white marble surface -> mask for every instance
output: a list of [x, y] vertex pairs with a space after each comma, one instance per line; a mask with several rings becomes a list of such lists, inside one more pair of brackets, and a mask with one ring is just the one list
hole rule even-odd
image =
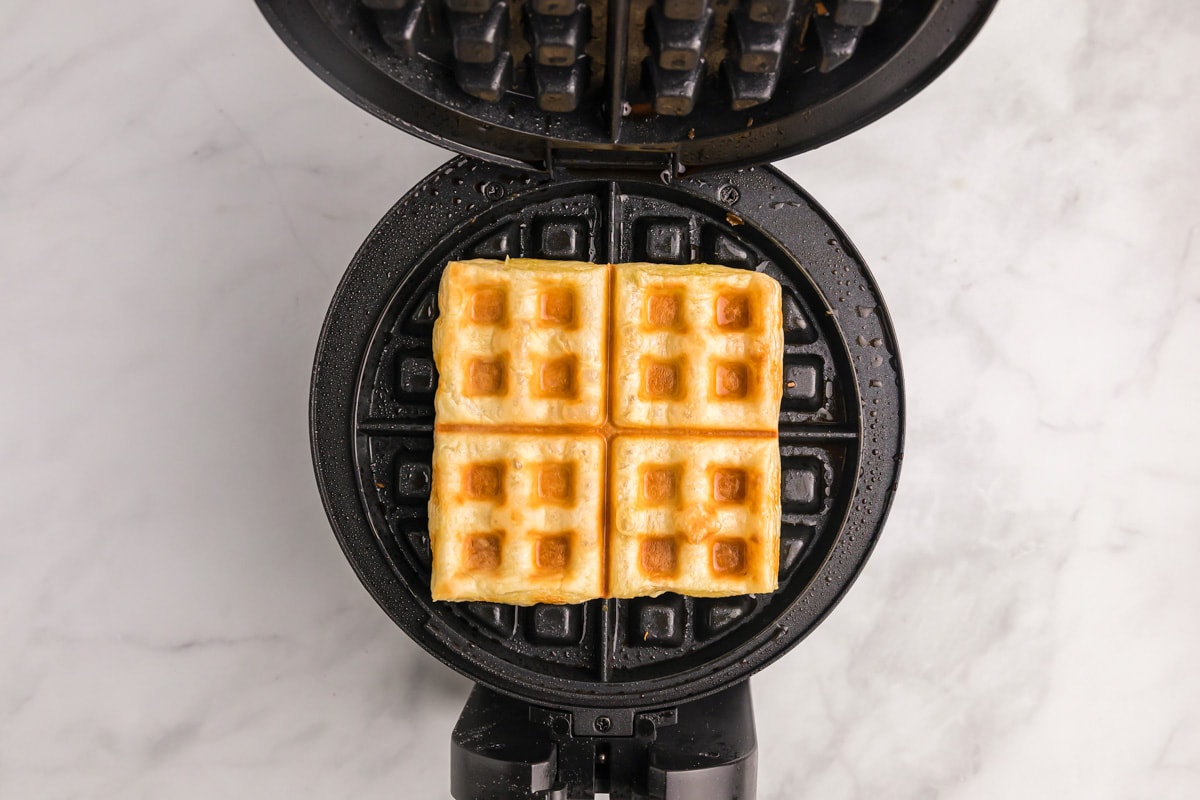
[[[280, 44], [249, 1], [79, 3], [6, 0], [0, 5], [0, 686], [0, 798], [444, 798], [449, 732], [469, 686], [395, 630], [360, 587], [329, 532], [311, 476], [306, 437], [307, 384], [317, 329], [340, 273], [377, 218], [446, 154], [373, 121], [319, 82]], [[893, 312], [904, 355], [910, 412], [903, 484], [885, 536], [859, 583], [829, 621], [796, 651], [756, 679], [763, 800], [806, 798], [1200, 798], [1200, 299], [1200, 59], [1200, 3], [1004, 0], [966, 57], [918, 99], [864, 132], [784, 165], [836, 215], [872, 265]]]

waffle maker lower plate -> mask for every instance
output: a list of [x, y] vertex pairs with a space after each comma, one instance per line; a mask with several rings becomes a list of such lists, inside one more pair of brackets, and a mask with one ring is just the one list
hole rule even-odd
[[[844, 234], [815, 203], [773, 168], [760, 166], [671, 183], [555, 179], [459, 157], [421, 183], [387, 214], [356, 256], [333, 302], [317, 354], [312, 399], [314, 455], [324, 500], [343, 547], [375, 598], [414, 639], [452, 667], [497, 690], [553, 705], [649, 708], [699, 697], [743, 678], [786, 651], [820, 622], [860, 569], [884, 521], [898, 472], [902, 433], [901, 379], [892, 329], [874, 282]], [[431, 602], [427, 514], [436, 376], [430, 347], [441, 269], [449, 259], [509, 256], [618, 262], [640, 260], [682, 264], [703, 261], [768, 273], [783, 285], [785, 326], [784, 397], [780, 414], [783, 515], [779, 589], [773, 594], [708, 600], [675, 596], [523, 608], [492, 604]]]

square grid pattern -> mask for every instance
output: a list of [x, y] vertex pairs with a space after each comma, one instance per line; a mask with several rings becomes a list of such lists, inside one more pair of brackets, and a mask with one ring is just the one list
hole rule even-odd
[[533, 590], [550, 602], [566, 603], [601, 596], [601, 531], [603, 525], [604, 441], [598, 436], [536, 436], [473, 432], [438, 432], [433, 491], [439, 510], [432, 517], [434, 596], [513, 602]]
[[612, 369], [614, 374], [613, 421], [617, 426], [772, 431], [777, 429], [780, 397], [779, 364], [782, 332], [780, 288], [776, 282], [757, 273], [709, 265], [675, 266], [632, 264], [615, 268], [615, 331]]
[[700, 596], [726, 596], [774, 590], [779, 567], [780, 473], [777, 424], [783, 386], [781, 297], [779, 283], [761, 274], [713, 266], [609, 265], [515, 260], [451, 262], [442, 278], [433, 346], [439, 374], [430, 516], [434, 599], [514, 603], [572, 603], [600, 597], [637, 597], [671, 591]]
[[446, 321], [434, 326], [433, 351], [440, 354], [439, 385], [435, 398], [436, 419], [443, 424], [546, 425], [600, 425], [606, 416], [604, 358], [608, 305], [606, 273], [593, 265], [579, 262], [513, 259], [507, 268], [496, 269], [497, 261], [477, 260], [450, 263], [440, 286], [438, 304]]
[[653, 595], [665, 590], [696, 596], [724, 596], [762, 590], [745, 587], [773, 587], [778, 568], [780, 513], [778, 444], [773, 438], [717, 438], [700, 440], [680, 437], [623, 435], [612, 440], [611, 496], [615, 511], [609, 537], [610, 586], [615, 597]]

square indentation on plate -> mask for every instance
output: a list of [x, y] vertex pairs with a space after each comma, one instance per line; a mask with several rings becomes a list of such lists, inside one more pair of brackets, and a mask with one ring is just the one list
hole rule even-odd
[[583, 621], [582, 606], [572, 605], [535, 605], [529, 611], [527, 622], [527, 635], [531, 642], [542, 645], [557, 645], [578, 643], [582, 637]]
[[431, 480], [431, 470], [430, 465], [424, 463], [402, 462], [397, 466], [396, 486], [398, 495], [405, 498], [428, 497], [430, 492]]
[[652, 262], [682, 264], [690, 260], [689, 226], [687, 220], [670, 218], [656, 218], [639, 221], [636, 235], [638, 260]]
[[428, 565], [431, 559], [431, 550], [427, 527], [423, 521], [401, 518], [392, 521], [391, 525], [393, 534], [402, 547], [405, 543], [410, 547], [420, 563]]
[[808, 314], [802, 309], [798, 300], [791, 292], [784, 290], [782, 300], [782, 310], [785, 338], [789, 341], [807, 344], [815, 342], [818, 337], [818, 332], [810, 320]]
[[825, 399], [823, 367], [823, 360], [817, 355], [802, 355], [788, 360], [784, 366], [784, 378], [783, 397], [785, 405], [807, 411], [814, 411], [822, 407]]
[[685, 612], [683, 598], [673, 595], [665, 595], [658, 598], [637, 600], [632, 602], [628, 618], [630, 625], [627, 636], [628, 644], [635, 646], [677, 647], [683, 643], [684, 633]]
[[539, 256], [544, 258], [574, 260], [586, 260], [590, 251], [586, 223], [579, 219], [553, 218], [544, 221], [537, 227], [536, 246]]
[[405, 331], [420, 335], [427, 335], [430, 328], [439, 315], [436, 289], [428, 293], [417, 303], [404, 326]]
[[806, 524], [790, 525], [782, 526], [780, 546], [779, 572], [781, 579], [793, 568], [802, 561], [816, 535], [816, 530], [814, 526]]
[[398, 386], [400, 393], [411, 394], [428, 394], [434, 391], [436, 383], [434, 364], [430, 358], [406, 356], [401, 358], [398, 373]]
[[515, 625], [515, 611], [513, 606], [491, 603], [474, 602], [466, 604], [467, 611], [478, 621], [491, 631], [503, 637], [511, 636]]
[[820, 510], [823, 468], [819, 459], [791, 459], [784, 464], [781, 476], [781, 497], [784, 508], [789, 510], [810, 512]]
[[719, 264], [736, 268], [748, 269], [754, 267], [758, 259], [754, 253], [745, 245], [723, 232], [715, 226], [709, 225], [704, 228], [702, 236], [704, 259], [707, 263]]
[[734, 625], [754, 609], [755, 603], [754, 598], [744, 596], [706, 600], [697, 600], [695, 608], [697, 635], [702, 638], [710, 638], [732, 629]]
[[477, 258], [503, 259], [519, 255], [519, 228], [515, 224], [487, 237], [473, 248], [472, 255]]

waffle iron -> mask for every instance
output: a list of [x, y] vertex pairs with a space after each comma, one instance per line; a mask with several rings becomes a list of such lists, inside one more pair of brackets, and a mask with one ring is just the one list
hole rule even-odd
[[[896, 342], [882, 298], [859, 253], [816, 202], [767, 162], [819, 146], [881, 117], [924, 87], [956, 58], [982, 25], [995, 0], [322, 0], [257, 0], [280, 37], [319, 76], [357, 104], [399, 128], [462, 154], [428, 175], [387, 213], [354, 257], [333, 299], [318, 346], [311, 392], [311, 433], [318, 484], [334, 531], [358, 576], [393, 620], [428, 652], [477, 683], [452, 734], [451, 793], [458, 800], [574, 800], [606, 793], [615, 800], [751, 800], [755, 797], [756, 743], [748, 677], [797, 644], [826, 616], [854, 580], [880, 534], [898, 478], [903, 436], [903, 388]], [[509, 256], [613, 262], [715, 263], [768, 273], [782, 284], [785, 350], [780, 429], [782, 520], [779, 589], [771, 594], [712, 599], [677, 596], [527, 607], [431, 601], [427, 518], [437, 377], [430, 346], [441, 268], [452, 259]]]

